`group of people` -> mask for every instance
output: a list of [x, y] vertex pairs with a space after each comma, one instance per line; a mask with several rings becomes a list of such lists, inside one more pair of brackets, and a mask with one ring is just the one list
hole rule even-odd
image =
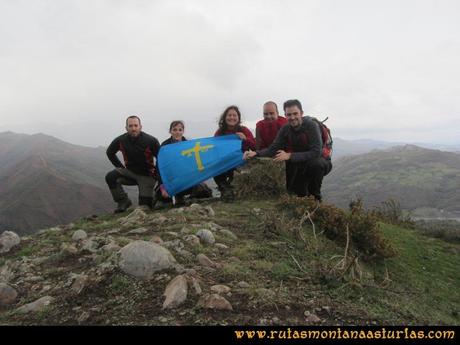
[[[286, 175], [286, 187], [288, 191], [302, 197], [311, 195], [321, 202], [321, 188], [323, 177], [332, 170], [331, 160], [322, 156], [322, 139], [319, 125], [308, 116], [304, 116], [301, 103], [297, 100], [288, 100], [283, 105], [284, 117], [279, 115], [278, 108], [275, 102], [269, 101], [263, 105], [263, 119], [256, 124], [256, 134], [255, 138], [249, 129], [241, 124], [242, 117], [239, 108], [233, 105], [226, 108], [220, 117], [217, 131], [214, 136], [236, 134], [242, 141], [243, 159], [248, 160], [254, 157], [272, 157], [275, 162], [285, 161]], [[115, 169], [106, 174], [106, 180], [113, 198], [117, 204], [116, 213], [126, 211], [132, 204], [122, 185], [137, 185], [139, 192], [139, 205], [145, 205], [151, 208], [158, 199], [171, 200], [161, 183], [161, 177], [156, 168], [156, 159], [161, 146], [188, 140], [184, 137], [185, 125], [183, 121], [173, 121], [169, 129], [170, 137], [161, 144], [156, 138], [142, 131], [142, 125], [139, 117], [134, 115], [126, 118], [126, 132], [114, 139], [107, 149], [107, 155]], [[232, 184], [234, 168], [214, 177], [215, 181], [223, 199], [229, 201], [234, 198]], [[175, 196], [179, 203], [183, 202], [184, 196], [206, 187], [201, 185], [182, 192]], [[116, 156], [118, 151], [122, 153], [124, 164]]]

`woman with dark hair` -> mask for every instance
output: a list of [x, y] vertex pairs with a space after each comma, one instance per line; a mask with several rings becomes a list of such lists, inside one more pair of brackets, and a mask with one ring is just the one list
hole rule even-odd
[[[255, 150], [256, 143], [252, 133], [247, 127], [241, 125], [241, 114], [237, 106], [233, 105], [228, 107], [227, 107], [220, 117], [219, 122], [219, 129], [215, 132], [214, 136], [219, 136], [232, 134], [236, 134], [242, 141], [242, 151]], [[216, 183], [223, 199], [229, 201], [233, 200], [234, 196], [233, 189], [231, 183], [233, 179], [234, 169], [228, 171], [214, 177]]]

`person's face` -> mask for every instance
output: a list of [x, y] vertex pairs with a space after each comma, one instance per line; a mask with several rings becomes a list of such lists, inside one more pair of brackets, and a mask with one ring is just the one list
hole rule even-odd
[[181, 140], [183, 136], [184, 130], [183, 126], [181, 124], [177, 124], [171, 129], [170, 133], [173, 138], [178, 141], [180, 141]]
[[228, 127], [232, 128], [236, 126], [238, 124], [239, 120], [238, 114], [234, 109], [230, 109], [227, 113], [225, 119], [225, 121]]
[[296, 106], [290, 106], [292, 107], [287, 107], [285, 110], [285, 115], [288, 121], [289, 125], [295, 128], [301, 126], [302, 122], [303, 111], [302, 111]]
[[138, 119], [136, 118], [130, 118], [127, 120], [126, 129], [127, 131], [129, 136], [134, 137], [140, 136], [139, 135], [142, 129], [142, 127], [140, 124]]
[[278, 116], [278, 112], [274, 104], [270, 103], [263, 105], [263, 113], [264, 119], [268, 121], [272, 121], [276, 120]]

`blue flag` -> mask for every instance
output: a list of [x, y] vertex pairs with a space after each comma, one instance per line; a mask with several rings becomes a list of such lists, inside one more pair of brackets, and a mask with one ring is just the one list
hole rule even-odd
[[243, 159], [242, 144], [241, 139], [236, 135], [225, 135], [223, 136], [213, 137], [190, 140], [167, 145], [161, 147], [158, 156], [158, 165], [163, 184], [169, 195], [173, 196], [210, 178], [220, 174], [245, 163]]

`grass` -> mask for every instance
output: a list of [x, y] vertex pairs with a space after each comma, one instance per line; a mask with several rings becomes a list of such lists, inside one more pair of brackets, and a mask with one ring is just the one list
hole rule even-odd
[[[398, 255], [394, 258], [370, 262], [360, 262], [363, 277], [359, 282], [334, 271], [334, 266], [343, 259], [344, 251], [343, 243], [330, 240], [320, 233], [322, 229], [316, 229], [317, 239], [313, 237], [312, 229], [306, 224], [303, 229], [304, 243], [290, 228], [281, 226], [274, 232], [267, 232], [262, 221], [267, 218], [255, 215], [254, 208], [260, 208], [263, 214], [282, 214], [274, 200], [246, 200], [228, 204], [219, 202], [211, 204], [216, 213], [214, 218], [203, 218], [193, 215], [187, 218], [189, 224], [204, 224], [189, 229], [207, 228], [206, 223], [211, 221], [235, 233], [238, 240], [222, 239], [230, 248], [223, 253], [208, 245], [192, 247], [185, 243], [185, 249], [194, 254], [192, 258], [186, 259], [171, 251], [186, 268], [196, 268], [196, 254], [203, 253], [223, 266], [219, 269], [200, 272], [200, 283], [205, 293], [213, 284], [225, 284], [233, 288], [229, 300], [235, 308], [230, 317], [228, 313], [210, 312], [195, 307], [199, 297], [191, 291], [185, 305], [178, 311], [165, 311], [161, 309], [163, 299], [162, 294], [166, 285], [177, 273], [172, 271], [159, 273], [149, 282], [140, 281], [116, 271], [104, 282], [86, 290], [81, 297], [61, 299], [62, 308], [51, 308], [46, 315], [40, 317], [40, 324], [75, 322], [75, 316], [71, 309], [77, 304], [83, 310], [98, 306], [104, 311], [88, 320], [89, 324], [159, 324], [159, 317], [167, 318], [167, 324], [255, 324], [262, 316], [268, 318], [276, 316], [284, 323], [303, 324], [305, 311], [312, 311], [326, 305], [332, 309], [330, 314], [320, 315], [329, 323], [365, 324], [372, 321], [382, 324], [460, 324], [458, 313], [460, 309], [460, 260], [457, 244], [426, 237], [416, 231], [388, 224], [381, 224], [382, 233], [397, 249]], [[69, 242], [69, 232], [52, 232], [38, 236], [15, 253], [15, 258], [33, 255], [51, 247], [57, 251], [62, 241]], [[76, 259], [51, 260], [56, 269], [45, 275], [47, 279], [61, 279], [58, 267], [65, 267], [67, 273], [87, 268]], [[94, 225], [94, 220], [77, 222], [75, 228], [103, 231], [102, 224], [111, 228], [117, 221], [115, 215], [100, 218], [100, 223]], [[180, 231], [185, 224], [178, 218], [178, 223], [166, 222], [154, 234], [166, 239], [168, 231]], [[133, 240], [121, 234], [112, 234], [121, 247]], [[11, 323], [33, 323], [34, 318], [15, 316]], [[110, 254], [100, 255], [94, 265], [109, 260]], [[8, 323], [7, 312], [0, 310], [0, 323]], [[250, 287], [242, 290], [237, 284], [245, 280]], [[169, 216], [166, 210], [157, 213]]]

